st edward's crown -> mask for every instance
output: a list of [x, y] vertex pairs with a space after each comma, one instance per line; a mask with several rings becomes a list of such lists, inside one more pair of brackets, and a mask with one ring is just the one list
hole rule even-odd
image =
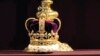
[[37, 18], [28, 18], [25, 23], [25, 27], [28, 32], [28, 34], [30, 38], [30, 43], [28, 47], [27, 46], [28, 51], [38, 52], [41, 51], [39, 52], [54, 51], [72, 51], [72, 49], [68, 44], [62, 43], [58, 40], [59, 38], [58, 31], [60, 30], [61, 26], [61, 22], [59, 18], [58, 17], [58, 12], [51, 9], [51, 4], [53, 4], [53, 1], [51, 0], [42, 0], [41, 4], [42, 5], [38, 7], [38, 12], [36, 14]]

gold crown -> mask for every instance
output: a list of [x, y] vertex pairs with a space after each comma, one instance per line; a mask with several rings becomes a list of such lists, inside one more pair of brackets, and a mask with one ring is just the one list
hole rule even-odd
[[53, 4], [53, 1], [51, 0], [42, 0], [42, 2], [41, 6], [38, 7], [38, 12], [36, 13], [37, 19], [35, 18], [28, 18], [25, 23], [25, 27], [28, 32], [28, 34], [30, 38], [30, 43], [27, 48], [25, 48], [26, 51], [31, 52], [44, 52], [59, 51], [73, 51], [73, 50], [68, 44], [62, 43], [58, 40], [59, 38], [58, 31], [60, 30], [61, 26], [61, 22], [59, 18], [58, 17], [58, 12], [55, 11], [51, 9], [51, 4]]
[[[51, 9], [51, 4], [53, 4], [53, 1], [49, 0], [43, 0], [41, 4], [42, 5], [38, 7], [38, 11], [36, 15], [38, 19], [32, 18], [28, 18], [25, 23], [26, 31], [27, 29], [30, 39], [30, 44], [35, 45], [47, 45], [56, 44], [56, 42], [58, 42], [59, 37], [58, 32], [61, 26], [61, 22], [58, 17], [58, 12], [55, 11]], [[55, 23], [56, 20], [57, 23]]]

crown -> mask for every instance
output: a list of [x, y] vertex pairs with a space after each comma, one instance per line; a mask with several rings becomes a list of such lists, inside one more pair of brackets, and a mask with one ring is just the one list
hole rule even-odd
[[58, 32], [61, 26], [61, 22], [58, 17], [58, 12], [55, 11], [51, 9], [51, 4], [54, 2], [50, 0], [43, 0], [41, 4], [42, 5], [38, 7], [38, 12], [36, 13], [37, 19], [35, 18], [28, 18], [25, 23], [26, 30], [28, 31], [28, 34], [31, 40], [30, 39], [30, 44], [35, 45], [46, 45], [55, 44], [56, 42], [54, 41], [58, 41], [59, 37]]
[[51, 0], [42, 0], [41, 4], [42, 5], [38, 7], [38, 12], [36, 14], [37, 18], [28, 18], [25, 22], [25, 27], [28, 32], [28, 34], [30, 38], [30, 43], [26, 49], [26, 50], [34, 52], [39, 52], [54, 51], [72, 51], [71, 47], [69, 45], [62, 43], [60, 43], [59, 38], [58, 31], [60, 30], [61, 26], [61, 22], [59, 18], [57, 17], [59, 16], [58, 12], [53, 10], [52, 8], [51, 10], [51, 4], [53, 4], [53, 1]]

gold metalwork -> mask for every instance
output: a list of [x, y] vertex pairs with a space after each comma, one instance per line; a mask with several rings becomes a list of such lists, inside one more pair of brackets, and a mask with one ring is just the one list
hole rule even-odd
[[[59, 18], [57, 17], [59, 16], [58, 12], [51, 9], [51, 4], [53, 4], [53, 1], [51, 0], [42, 0], [41, 4], [42, 5], [38, 7], [38, 13], [37, 11], [36, 15], [38, 19], [34, 18], [28, 18], [25, 23], [25, 27], [28, 32], [28, 34], [30, 38], [30, 42], [29, 46], [25, 49], [26, 51], [39, 52], [46, 52], [47, 49], [49, 51], [47, 52], [52, 51], [73, 51], [71, 47], [67, 44], [62, 43], [58, 40], [59, 38], [58, 31], [60, 30], [61, 26], [61, 22]], [[51, 32], [48, 33], [45, 29], [45, 22], [47, 21], [54, 22], [54, 20], [57, 20], [59, 22], [59, 26], [56, 32], [52, 32], [54, 31], [52, 29]], [[27, 26], [27, 22], [30, 20], [35, 20], [39, 22], [39, 28], [38, 32], [34, 32], [34, 30], [30, 31]], [[58, 48], [59, 49], [51, 50], [57, 47], [60, 47]], [[52, 44], [54, 46], [55, 47], [51, 48]], [[45, 48], [45, 50], [44, 51], [41, 47]], [[48, 47], [46, 48], [44, 47]], [[31, 46], [33, 47], [30, 47]], [[36, 50], [38, 51], [35, 51]]]

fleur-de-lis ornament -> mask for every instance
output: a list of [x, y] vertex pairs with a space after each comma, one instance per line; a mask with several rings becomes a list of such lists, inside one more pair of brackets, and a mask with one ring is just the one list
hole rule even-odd
[[59, 40], [58, 30], [59, 31], [61, 27], [61, 22], [59, 18], [57, 17], [59, 16], [58, 12], [51, 9], [51, 4], [53, 4], [53, 1], [51, 0], [42, 0], [41, 4], [42, 5], [38, 7], [38, 12], [36, 14], [37, 18], [28, 18], [25, 22], [25, 27], [28, 32], [28, 34], [30, 38], [30, 45], [29, 43], [28, 47], [25, 48], [26, 51], [31, 52], [46, 52], [61, 51], [73, 51], [73, 50], [69, 45], [65, 43], [61, 43]]

